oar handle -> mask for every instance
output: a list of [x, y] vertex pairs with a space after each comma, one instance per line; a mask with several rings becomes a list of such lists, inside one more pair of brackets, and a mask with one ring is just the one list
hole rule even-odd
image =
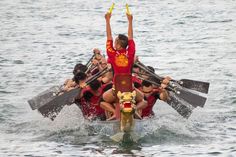
[[112, 3], [112, 4], [108, 11], [109, 14], [112, 14], [113, 8], [114, 10], [115, 3]]
[[172, 82], [177, 83], [180, 85], [183, 85], [183, 81], [177, 80], [175, 80], [171, 79], [170, 83], [171, 85], [171, 82], [174, 83]]
[[[169, 91], [171, 91], [177, 94], [180, 94], [180, 91], [179, 91], [175, 88], [169, 86], [168, 85], [165, 89]], [[144, 80], [152, 84], [157, 86], [161, 86], [161, 84], [150, 80], [147, 80], [139, 76], [138, 77], [139, 79]]]
[[94, 53], [92, 56], [86, 64], [87, 68], [88, 67], [92, 60], [95, 55]]
[[136, 65], [140, 68], [142, 69], [150, 75], [156, 78], [161, 82], [164, 78], [163, 78], [152, 72], [147, 68], [149, 67], [147, 67], [141, 63], [139, 62], [135, 63], [135, 65]]
[[131, 15], [130, 8], [129, 10], [129, 6], [126, 2], [126, 13], [129, 15]]
[[88, 68], [85, 73], [87, 74], [89, 71], [91, 72], [99, 66], [97, 65], [95, 65], [91, 64]]
[[109, 71], [108, 67], [105, 68], [101, 71], [96, 74], [91, 78], [86, 81], [87, 86], [89, 84], [101, 76]]
[[[147, 68], [149, 67], [146, 67], [143, 63], [139, 62], [138, 62], [134, 64], [138, 65], [137, 66], [144, 70], [150, 75], [156, 78], [161, 82], [164, 78], [160, 76], [159, 76], [156, 74], [152, 72]], [[172, 87], [176, 87], [175, 83], [179, 83], [177, 84], [181, 85], [184, 83], [181, 81], [171, 79], [170, 83], [168, 84]]]

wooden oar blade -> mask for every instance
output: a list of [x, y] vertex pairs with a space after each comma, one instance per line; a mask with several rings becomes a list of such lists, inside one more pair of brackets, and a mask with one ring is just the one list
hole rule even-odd
[[167, 103], [173, 108], [182, 116], [185, 118], [189, 118], [192, 113], [192, 111], [194, 108], [193, 106], [181, 99], [176, 96], [176, 94], [170, 91], [169, 94], [169, 96], [167, 100]]
[[179, 80], [183, 83], [181, 85], [186, 88], [200, 92], [207, 94], [208, 94], [209, 87], [210, 83], [209, 82], [205, 82], [193, 80], [185, 79], [183, 79]]
[[81, 88], [76, 88], [64, 93], [63, 94], [58, 96], [38, 109], [39, 112], [45, 117], [47, 117], [51, 119], [51, 120], [55, 119], [55, 118], [59, 113], [65, 105], [68, 105], [73, 103], [76, 96], [78, 96], [81, 90]]
[[183, 99], [190, 104], [195, 107], [199, 106], [202, 107], [203, 107], [207, 99], [207, 98], [204, 97], [197, 94], [193, 93], [185, 88], [177, 88], [177, 89], [180, 93], [176, 95], [179, 97]]
[[32, 110], [33, 110], [37, 109], [41, 107], [47, 103], [54, 99], [61, 90], [60, 86], [52, 86], [52, 87], [42, 92], [36, 96], [29, 100], [28, 101], [29, 104]]

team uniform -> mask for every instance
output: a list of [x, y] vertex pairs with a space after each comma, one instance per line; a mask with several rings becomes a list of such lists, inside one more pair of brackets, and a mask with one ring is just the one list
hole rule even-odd
[[108, 64], [109, 62], [112, 66], [114, 74], [114, 80], [117, 74], [131, 74], [131, 70], [134, 62], [135, 48], [135, 44], [133, 40], [131, 39], [129, 40], [128, 41], [128, 47], [127, 49], [115, 50], [113, 46], [113, 40], [107, 40], [106, 47], [108, 58]]
[[105, 84], [103, 85], [98, 90], [99, 94], [95, 94], [93, 90], [92, 91], [90, 87], [85, 88], [82, 90], [83, 96], [82, 98], [76, 101], [77, 106], [80, 108], [85, 119], [95, 120], [97, 119], [101, 120], [105, 120], [106, 119], [105, 114], [105, 110], [101, 108], [99, 104], [102, 97], [103, 92], [112, 87], [111, 86], [110, 84]]
[[142, 118], [149, 117], [151, 117], [155, 115], [153, 111], [153, 107], [155, 104], [158, 98], [159, 100], [160, 98], [160, 92], [158, 91], [154, 91], [150, 96], [146, 97], [145, 98], [146, 102], [147, 101], [148, 106], [142, 110]]

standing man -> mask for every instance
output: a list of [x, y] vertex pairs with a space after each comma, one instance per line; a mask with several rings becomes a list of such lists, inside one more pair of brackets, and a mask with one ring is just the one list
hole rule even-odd
[[[132, 27], [133, 16], [130, 14], [125, 14], [127, 15], [128, 23], [128, 38], [126, 35], [120, 34], [116, 37], [115, 42], [113, 48], [113, 40], [111, 30], [110, 22], [111, 16], [111, 12], [110, 14], [109, 12], [105, 14], [106, 24], [106, 29], [107, 37], [106, 48], [108, 57], [108, 61], [111, 65], [113, 69], [114, 74], [113, 81], [115, 80], [117, 75], [122, 74], [131, 74], [132, 68], [134, 62], [135, 50], [135, 44], [133, 40], [133, 25]], [[111, 89], [104, 93], [100, 104], [102, 108], [106, 110], [107, 111], [112, 113], [111, 117], [106, 120], [109, 120], [113, 119], [116, 117], [115, 113], [115, 109], [113, 105], [114, 102], [115, 104], [116, 96], [114, 90], [115, 89]], [[137, 94], [136, 98], [137, 106], [137, 110], [145, 108], [148, 104], [144, 100], [143, 94], [137, 89], [135, 89]]]

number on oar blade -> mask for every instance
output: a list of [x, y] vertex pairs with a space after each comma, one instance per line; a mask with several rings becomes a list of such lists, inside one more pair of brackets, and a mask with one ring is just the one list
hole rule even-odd
[[198, 106], [203, 107], [206, 101], [206, 98], [204, 97], [191, 92], [192, 91], [190, 91], [183, 87], [180, 87], [175, 89], [181, 93], [177, 94], [175, 94], [179, 97], [183, 99], [190, 104], [195, 107], [196, 107]]
[[208, 92], [210, 83], [209, 82], [205, 82], [193, 80], [186, 79], [182, 79], [179, 81], [177, 81], [182, 83], [180, 85], [186, 88], [197, 91], [207, 94]]
[[181, 99], [176, 96], [176, 94], [171, 91], [169, 93], [169, 97], [167, 101], [168, 104], [173, 108], [182, 116], [185, 118], [189, 118], [192, 112], [192, 111], [194, 108], [193, 106]]
[[58, 96], [43, 106], [38, 109], [38, 110], [44, 117], [48, 117], [53, 120], [62, 109], [65, 105], [72, 104], [74, 100], [74, 98], [78, 95], [80, 94], [81, 88], [76, 88], [64, 93], [63, 94]]

